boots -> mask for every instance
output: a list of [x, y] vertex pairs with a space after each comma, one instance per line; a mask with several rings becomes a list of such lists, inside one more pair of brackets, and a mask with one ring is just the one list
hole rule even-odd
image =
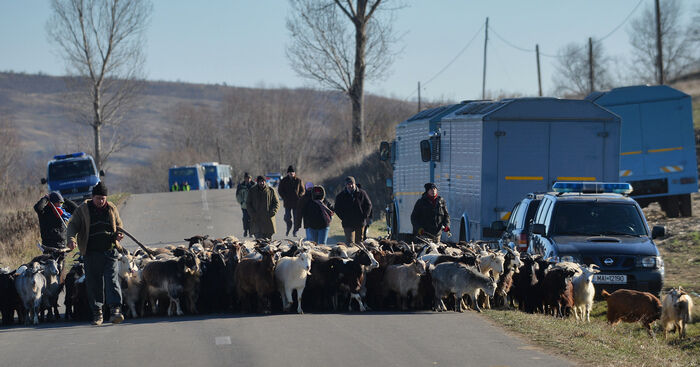
[[93, 319], [91, 322], [92, 325], [98, 326], [102, 324], [103, 322], [103, 315], [101, 310], [98, 311], [93, 314]]
[[119, 306], [113, 306], [111, 309], [111, 315], [110, 322], [114, 324], [118, 324], [124, 321], [124, 317], [121, 311]]

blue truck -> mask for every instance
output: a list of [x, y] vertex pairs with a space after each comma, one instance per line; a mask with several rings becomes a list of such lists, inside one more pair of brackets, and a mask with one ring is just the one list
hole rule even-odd
[[691, 97], [685, 93], [664, 85], [658, 86], [635, 86], [616, 88], [606, 92], [594, 92], [585, 98], [611, 111], [621, 117], [620, 180], [632, 184], [633, 190], [631, 195], [643, 208], [653, 202], [658, 202], [668, 217], [692, 217], [692, 208], [690, 194], [698, 191], [698, 174]]
[[451, 220], [452, 241], [490, 239], [499, 236], [514, 204], [531, 192], [547, 192], [555, 181], [617, 181], [619, 171], [620, 117], [590, 101], [547, 98], [517, 98], [498, 101], [470, 101], [424, 110], [397, 125], [394, 143], [383, 142], [380, 148], [380, 158], [390, 158], [394, 169], [391, 184], [393, 192], [393, 202], [387, 209], [387, 219], [393, 237], [400, 238], [412, 235], [411, 213], [415, 203], [423, 193], [423, 186], [427, 181], [436, 183], [440, 194], [446, 201]]
[[100, 180], [100, 176], [104, 176], [104, 172], [97, 170], [93, 157], [83, 152], [71, 153], [73, 154], [57, 155], [47, 163], [47, 177], [41, 179], [41, 184], [48, 184], [48, 190], [61, 192], [62, 196], [78, 203], [82, 200], [91, 197], [92, 189]]
[[205, 162], [200, 164], [204, 167], [205, 173], [205, 178], [208, 188], [213, 189], [222, 188], [231, 188], [232, 181], [231, 170], [231, 165], [220, 164], [217, 162]]
[[189, 186], [189, 190], [205, 190], [207, 187], [204, 176], [204, 167], [199, 164], [193, 164], [195, 165], [183, 166], [174, 166], [169, 169], [169, 175], [168, 184], [171, 189], [176, 182], [179, 188], [178, 191], [182, 191], [186, 182]]

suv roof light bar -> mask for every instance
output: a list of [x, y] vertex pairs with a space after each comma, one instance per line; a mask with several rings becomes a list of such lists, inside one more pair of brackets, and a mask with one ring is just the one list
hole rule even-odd
[[53, 157], [55, 160], [59, 160], [84, 156], [87, 154], [84, 152], [76, 152], [76, 153], [61, 155], [56, 155]]
[[559, 193], [565, 193], [569, 192], [580, 193], [614, 193], [626, 195], [630, 194], [633, 190], [631, 184], [627, 183], [594, 182], [556, 182], [552, 187], [553, 191]]

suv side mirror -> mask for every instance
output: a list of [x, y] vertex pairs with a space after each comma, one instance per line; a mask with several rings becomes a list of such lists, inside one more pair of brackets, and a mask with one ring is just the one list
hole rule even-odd
[[105, 176], [105, 172], [102, 170], [100, 170], [99, 173], [100, 177]]
[[429, 162], [431, 159], [431, 148], [430, 141], [428, 140], [424, 140], [420, 141], [420, 146], [421, 160], [424, 162]]
[[47, 182], [46, 178], [41, 178], [41, 183], [42, 185], [47, 183]]
[[379, 152], [379, 158], [381, 161], [385, 161], [389, 159], [391, 156], [391, 146], [388, 142], [384, 141], [380, 143]]
[[652, 229], [652, 239], [660, 238], [665, 236], [665, 227], [663, 226], [654, 226]]
[[532, 231], [530, 231], [534, 234], [541, 235], [545, 235], [546, 233], [546, 229], [544, 224], [533, 224], [532, 227]]
[[506, 229], [506, 225], [504, 221], [494, 221], [491, 226], [493, 230], [498, 231], [503, 231]]

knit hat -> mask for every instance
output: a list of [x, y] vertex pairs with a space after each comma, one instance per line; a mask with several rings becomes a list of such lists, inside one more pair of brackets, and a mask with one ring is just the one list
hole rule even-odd
[[94, 196], [99, 195], [104, 196], [108, 196], [108, 190], [105, 184], [101, 181], [98, 184], [93, 187], [92, 191], [92, 195]]
[[290, 165], [287, 170], [287, 173], [291, 172], [295, 172], [295, 170], [293, 166], [291, 165]]
[[428, 184], [427, 182], [424, 186], [426, 193], [429, 190], [434, 188], [437, 189], [437, 187], [434, 183], [430, 182]]
[[265, 178], [262, 176], [257, 176], [256, 181], [256, 182], [265, 181]]
[[54, 191], [49, 194], [49, 201], [52, 203], [60, 203], [64, 202], [64, 200], [61, 194], [57, 191]]
[[355, 182], [356, 182], [354, 177], [352, 176], [348, 176], [345, 178], [345, 182], [346, 184], [349, 183], [355, 184]]
[[245, 172], [244, 175], [244, 179], [251, 178], [251, 177], [248, 172]]
[[314, 186], [312, 182], [306, 182], [305, 185], [305, 189], [308, 190], [312, 189]]

